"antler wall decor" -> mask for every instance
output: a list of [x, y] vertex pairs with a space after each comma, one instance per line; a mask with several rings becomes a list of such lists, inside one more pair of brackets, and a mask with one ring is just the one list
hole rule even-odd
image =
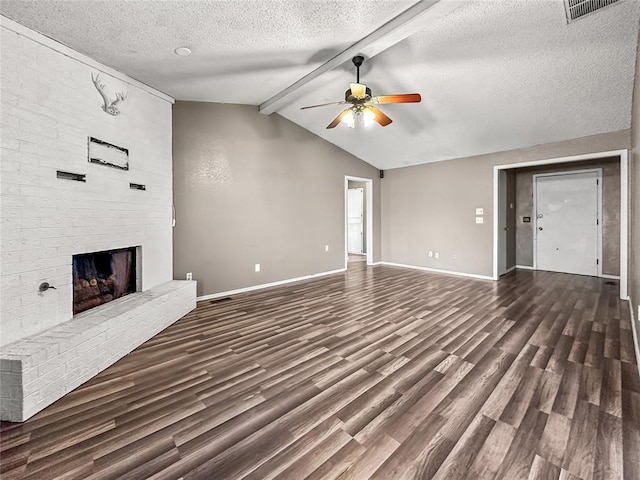
[[119, 109], [117, 108], [117, 104], [123, 101], [128, 97], [128, 93], [122, 92], [117, 92], [115, 100], [109, 100], [104, 90], [106, 85], [99, 80], [99, 73], [94, 77], [93, 73], [91, 73], [92, 79], [94, 85], [100, 94], [103, 100], [103, 104], [101, 107], [103, 111], [111, 115], [116, 116], [120, 113]]

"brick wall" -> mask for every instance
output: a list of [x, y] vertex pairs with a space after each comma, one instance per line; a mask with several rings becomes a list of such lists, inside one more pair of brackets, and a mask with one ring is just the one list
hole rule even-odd
[[[83, 56], [25, 29], [3, 17], [1, 22], [0, 161], [0, 346], [67, 321], [72, 317], [72, 254], [141, 245], [142, 254], [142, 289], [146, 290], [172, 279], [172, 239], [171, 216], [172, 190], [171, 99]], [[129, 149], [129, 171], [87, 163], [87, 140], [89, 136]], [[101, 110], [102, 99], [90, 79], [98, 72], [112, 98], [117, 90], [129, 92], [118, 116], [111, 116]], [[57, 179], [56, 170], [86, 174], [86, 183]], [[37, 286], [45, 280], [58, 288], [41, 294]], [[129, 182], [146, 185], [147, 191], [130, 190]]]

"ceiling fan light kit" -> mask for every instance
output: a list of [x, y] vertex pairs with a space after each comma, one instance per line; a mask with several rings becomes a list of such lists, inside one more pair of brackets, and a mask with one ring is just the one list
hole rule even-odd
[[341, 122], [348, 126], [350, 128], [354, 128], [358, 125], [364, 125], [364, 127], [368, 127], [376, 122], [376, 116], [374, 112], [368, 107], [360, 108], [354, 106], [345, 110], [345, 115], [341, 118]]
[[364, 57], [360, 56], [356, 56], [351, 60], [356, 68], [356, 83], [350, 83], [350, 87], [345, 93], [345, 99], [344, 101], [301, 107], [301, 109], [307, 109], [331, 105], [348, 104], [352, 105], [341, 112], [326, 128], [331, 129], [342, 123], [351, 128], [361, 125], [367, 127], [375, 123], [377, 123], [384, 127], [392, 123], [391, 119], [374, 105], [382, 104], [405, 103], [419, 103], [421, 100], [421, 95], [417, 93], [388, 95], [373, 97], [371, 89], [364, 84], [360, 83], [359, 67], [364, 63]]

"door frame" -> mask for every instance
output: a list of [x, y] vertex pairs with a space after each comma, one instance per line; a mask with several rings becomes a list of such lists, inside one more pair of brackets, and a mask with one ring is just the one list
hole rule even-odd
[[597, 276], [602, 277], [603, 252], [602, 231], [602, 215], [603, 173], [602, 168], [593, 168], [591, 169], [585, 169], [568, 171], [534, 174], [532, 179], [533, 183], [533, 229], [532, 233], [533, 237], [533, 269], [537, 271], [537, 219], [537, 193], [536, 182], [539, 177], [547, 177], [587, 173], [597, 173], [597, 213], [598, 217], [597, 230], [597, 253], [598, 257], [597, 270]]
[[366, 262], [368, 266], [373, 264], [373, 179], [345, 175], [344, 186], [344, 246], [345, 270], [348, 265], [348, 214], [347, 210], [348, 196], [348, 183], [351, 181], [366, 183], [365, 195], [366, 213], [365, 217], [366, 227]]
[[493, 166], [493, 222], [494, 226], [493, 233], [493, 280], [498, 280], [498, 229], [497, 212], [499, 207], [498, 196], [498, 187], [499, 171], [507, 169], [572, 162], [577, 161], [601, 159], [611, 157], [620, 157], [620, 193], [621, 197], [620, 216], [620, 298], [628, 301], [628, 272], [629, 220], [628, 212], [629, 198], [629, 183], [628, 161], [629, 155], [627, 149], [618, 150], [598, 152], [564, 157], [560, 157], [516, 163]]

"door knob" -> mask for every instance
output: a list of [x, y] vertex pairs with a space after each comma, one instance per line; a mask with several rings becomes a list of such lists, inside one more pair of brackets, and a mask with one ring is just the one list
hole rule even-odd
[[541, 231], [544, 229], [542, 227], [538, 227], [538, 230]]

